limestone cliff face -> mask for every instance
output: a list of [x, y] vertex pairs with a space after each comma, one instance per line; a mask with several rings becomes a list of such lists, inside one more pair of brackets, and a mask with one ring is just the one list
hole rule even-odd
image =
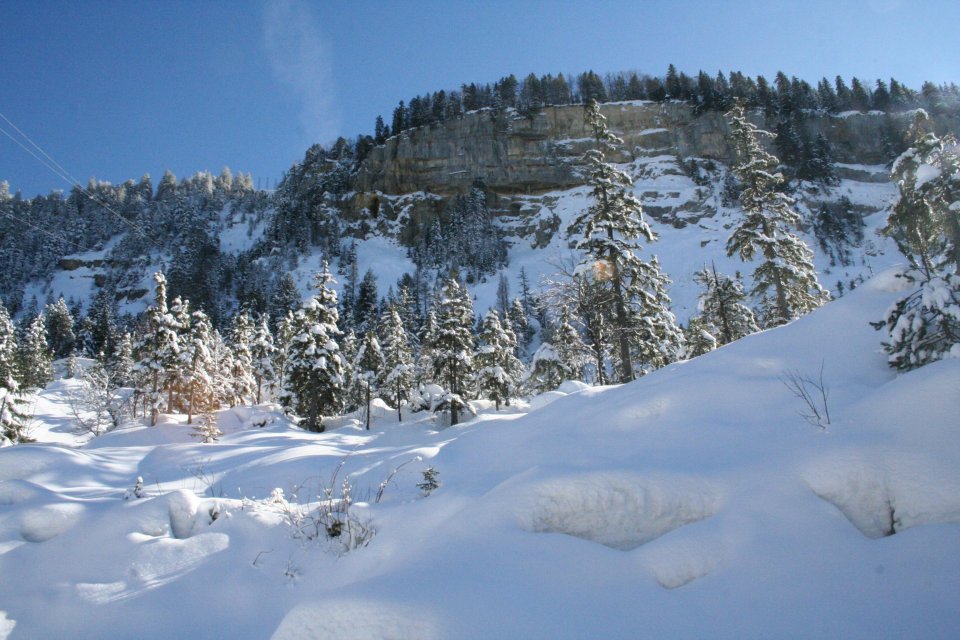
[[[390, 195], [425, 191], [445, 195], [466, 191], [478, 178], [492, 191], [502, 195], [537, 193], [581, 184], [576, 167], [584, 150], [592, 143], [583, 120], [582, 106], [548, 107], [529, 118], [515, 113], [476, 112], [439, 124], [406, 131], [373, 150], [355, 178], [354, 187], [357, 192], [379, 191]], [[624, 139], [620, 162], [646, 156], [667, 155], [729, 161], [731, 153], [726, 139], [728, 126], [722, 113], [710, 112], [696, 116], [688, 103], [632, 103], [605, 103], [601, 108], [610, 128]], [[842, 117], [825, 115], [808, 120], [810, 134], [823, 133], [834, 148], [836, 162], [874, 164], [890, 161], [884, 146], [885, 130], [902, 130], [909, 123], [909, 115], [889, 116], [881, 114], [855, 114]], [[772, 130], [772, 123], [764, 123], [756, 113], [759, 125]]]

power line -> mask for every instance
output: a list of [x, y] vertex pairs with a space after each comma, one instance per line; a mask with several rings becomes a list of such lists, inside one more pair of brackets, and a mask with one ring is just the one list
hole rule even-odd
[[74, 187], [78, 188], [88, 199], [105, 209], [119, 220], [135, 231], [144, 238], [148, 238], [148, 234], [138, 225], [125, 218], [114, 210], [106, 203], [94, 196], [88, 189], [83, 187], [76, 178], [69, 173], [66, 169], [45, 151], [4, 114], [0, 111], [0, 117], [41, 154], [43, 159], [0, 126], [0, 131], [51, 171], [55, 175]]

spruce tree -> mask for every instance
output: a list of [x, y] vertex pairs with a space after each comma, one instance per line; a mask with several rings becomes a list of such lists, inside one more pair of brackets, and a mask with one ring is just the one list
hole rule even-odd
[[682, 344], [682, 338], [669, 310], [669, 298], [664, 287], [666, 281], [655, 259], [648, 263], [641, 260], [634, 253], [639, 247], [636, 241], [641, 237], [650, 242], [656, 238], [642, 215], [642, 205], [632, 192], [632, 180], [629, 175], [605, 161], [605, 156], [623, 142], [608, 130], [597, 103], [593, 101], [586, 106], [585, 120], [594, 140], [594, 147], [585, 153], [584, 160], [594, 203], [577, 217], [567, 232], [579, 235], [576, 245], [590, 260], [584, 267], [594, 271], [596, 280], [607, 284], [611, 294], [611, 329], [617, 347], [619, 378], [624, 383], [636, 378], [633, 360], [635, 354], [639, 356], [644, 367], [657, 367], [676, 358], [676, 350], [667, 343], [678, 341]]
[[199, 310], [192, 313], [189, 331], [182, 341], [179, 355], [181, 375], [182, 404], [186, 410], [188, 418], [187, 424], [192, 424], [194, 415], [201, 414], [217, 408], [218, 404], [214, 387], [214, 370], [210, 347], [212, 340], [212, 327], [206, 314]]
[[450, 278], [445, 281], [438, 305], [437, 320], [437, 331], [431, 347], [434, 379], [442, 382], [446, 388], [455, 398], [451, 403], [451, 426], [459, 422], [458, 402], [466, 392], [469, 379], [474, 370], [473, 355], [473, 311], [469, 293], [454, 279]]
[[278, 397], [283, 393], [283, 389], [287, 388], [287, 367], [288, 357], [295, 332], [295, 319], [293, 311], [288, 311], [284, 317], [278, 322], [274, 343], [275, 350], [274, 352], [273, 363], [277, 387], [280, 391]]
[[301, 417], [305, 429], [312, 431], [323, 431], [322, 416], [334, 414], [342, 409], [344, 397], [344, 365], [337, 339], [342, 334], [337, 327], [338, 316], [336, 292], [332, 289], [333, 279], [324, 262], [322, 271], [315, 276], [314, 286], [315, 292], [294, 315], [293, 334], [287, 355], [285, 385], [280, 401]]
[[709, 331], [709, 327], [702, 316], [696, 316], [691, 318], [688, 325], [685, 329], [685, 336], [687, 348], [687, 357], [691, 358], [699, 356], [714, 350], [717, 346], [717, 341], [713, 334]]
[[53, 369], [52, 365], [53, 355], [48, 346], [46, 335], [45, 317], [42, 312], [32, 320], [19, 347], [19, 360], [20, 384], [24, 390], [43, 389], [53, 378]]
[[381, 391], [387, 400], [397, 408], [398, 421], [402, 420], [400, 409], [402, 402], [407, 399], [408, 390], [414, 385], [414, 376], [413, 355], [408, 336], [404, 328], [402, 319], [396, 307], [390, 306], [380, 324], [384, 363], [380, 383]]
[[365, 429], [370, 430], [371, 414], [371, 403], [373, 394], [377, 392], [377, 383], [384, 368], [384, 357], [378, 339], [373, 331], [368, 331], [363, 337], [354, 360], [355, 383], [362, 387], [363, 401], [365, 408]]
[[133, 336], [128, 332], [124, 332], [119, 338], [117, 346], [112, 356], [108, 361], [111, 378], [120, 386], [130, 386], [134, 384], [134, 374], [135, 362], [133, 357], [134, 351]]
[[256, 391], [255, 400], [258, 405], [263, 401], [265, 387], [271, 390], [277, 379], [276, 371], [274, 365], [274, 356], [276, 349], [272, 335], [269, 328], [268, 317], [265, 313], [260, 317], [250, 349], [251, 361]]
[[567, 309], [563, 309], [557, 326], [554, 332], [552, 340], [554, 347], [560, 362], [569, 373], [570, 379], [583, 380], [584, 368], [590, 357], [590, 349], [584, 343], [577, 329], [572, 323], [571, 315]]
[[211, 362], [211, 377], [213, 392], [218, 404], [232, 404], [234, 396], [233, 380], [234, 357], [232, 349], [218, 330], [214, 329], [211, 334], [209, 347]]
[[800, 222], [799, 216], [793, 208], [794, 200], [776, 189], [784, 180], [776, 170], [778, 159], [763, 148], [760, 137], [772, 135], [758, 128], [746, 119], [742, 105], [737, 104], [727, 114], [731, 129], [731, 139], [737, 158], [733, 171], [744, 187], [740, 195], [740, 203], [745, 215], [727, 242], [727, 256], [737, 254], [743, 261], [752, 261], [758, 254], [764, 260], [753, 273], [754, 287], [752, 294], [759, 298], [763, 326], [767, 328], [785, 324], [824, 304], [830, 297], [817, 280], [812, 251], [791, 229]]
[[[744, 304], [746, 294], [739, 278], [732, 278], [718, 272], [715, 267], [709, 269], [705, 268], [694, 275], [694, 280], [703, 287], [698, 304], [699, 314], [696, 329], [708, 332], [715, 340], [717, 346], [722, 346], [759, 330], [752, 310]], [[692, 320], [688, 335], [694, 329]]]
[[19, 377], [16, 332], [6, 307], [0, 301], [0, 446], [5, 443], [15, 444], [33, 441], [27, 435], [27, 424], [28, 418], [26, 406], [17, 378]]
[[436, 310], [432, 308], [427, 312], [420, 334], [420, 347], [415, 369], [416, 381], [421, 384], [432, 382], [434, 378], [434, 352], [439, 330], [439, 325]]
[[254, 375], [253, 357], [251, 353], [251, 345], [254, 339], [254, 328], [252, 320], [247, 312], [243, 311], [234, 318], [230, 336], [230, 344], [233, 355], [233, 365], [231, 370], [232, 386], [232, 395], [231, 406], [246, 404], [255, 399], [257, 395], [257, 382]]
[[48, 305], [45, 309], [47, 338], [53, 357], [57, 359], [66, 357], [73, 352], [76, 337], [73, 330], [74, 320], [62, 295], [53, 305]]
[[86, 329], [84, 347], [89, 354], [97, 358], [101, 353], [108, 358], [112, 356], [120, 338], [119, 332], [117, 327], [115, 301], [109, 289], [104, 288], [99, 290], [92, 300], [84, 325]]
[[143, 331], [135, 348], [136, 365], [134, 370], [138, 392], [142, 395], [146, 410], [149, 414], [151, 427], [156, 425], [159, 414], [165, 407], [165, 393], [170, 388], [171, 374], [179, 353], [179, 339], [175, 321], [168, 309], [166, 298], [166, 279], [161, 271], [154, 274], [155, 286], [154, 304], [145, 311]]
[[169, 311], [177, 337], [177, 353], [172, 359], [166, 372], [167, 402], [167, 411], [172, 412], [182, 412], [185, 408], [184, 404], [185, 400], [184, 393], [187, 370], [182, 352], [190, 340], [192, 320], [189, 300], [185, 300], [178, 296], [172, 301]]
[[911, 268], [902, 276], [915, 287], [907, 296], [897, 301], [883, 320], [873, 326], [886, 329], [889, 338], [884, 344], [890, 365], [900, 370], [909, 370], [946, 357], [960, 357], [960, 213], [960, 148], [952, 135], [941, 138], [931, 132], [924, 132], [927, 116], [923, 111], [917, 113], [911, 133], [913, 145], [898, 158], [893, 167], [893, 175], [901, 194], [884, 231], [895, 239], [901, 251], [909, 260]]
[[569, 378], [571, 373], [564, 365], [552, 344], [548, 342], [543, 342], [534, 354], [525, 382], [525, 385], [530, 392], [535, 394], [542, 393], [556, 389], [565, 380]]
[[353, 326], [358, 335], [364, 335], [369, 330], [376, 328], [377, 310], [379, 299], [376, 278], [372, 270], [367, 269], [357, 289], [357, 294], [353, 309]]
[[514, 338], [507, 334], [500, 322], [498, 313], [491, 308], [484, 317], [478, 338], [479, 344], [474, 360], [476, 370], [477, 386], [480, 395], [494, 401], [498, 412], [502, 402], [508, 404], [522, 373], [522, 365], [514, 354]]

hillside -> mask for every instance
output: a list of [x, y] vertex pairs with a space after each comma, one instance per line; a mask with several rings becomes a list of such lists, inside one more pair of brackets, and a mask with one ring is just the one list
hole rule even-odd
[[[436, 276], [456, 267], [474, 294], [478, 313], [493, 305], [499, 278], [503, 276], [516, 294], [521, 267], [532, 289], [569, 254], [566, 227], [575, 212], [586, 205], [579, 161], [588, 144], [580, 105], [545, 107], [530, 117], [513, 110], [469, 112], [453, 120], [403, 131], [373, 148], [359, 164], [345, 147], [311, 149], [274, 194], [254, 191], [249, 176], [199, 174], [179, 182], [168, 173], [154, 189], [151, 180], [89, 187], [99, 200], [91, 203], [78, 188], [62, 201], [55, 195], [30, 201], [2, 200], [13, 219], [33, 220], [32, 226], [10, 225], [0, 257], [5, 267], [0, 292], [8, 308], [23, 317], [62, 295], [72, 303], [75, 315], [86, 314], [99, 291], [116, 301], [118, 315], [137, 314], [146, 307], [154, 270], [164, 270], [170, 278], [171, 296], [182, 295], [207, 311], [219, 327], [241, 306], [279, 318], [286, 310], [277, 298], [283, 273], [291, 272], [302, 294], [322, 258], [332, 261], [341, 286], [353, 288], [363, 271], [373, 269], [381, 297], [405, 275], [418, 279], [418, 287], [430, 289]], [[635, 190], [661, 239], [648, 250], [658, 256], [674, 283], [670, 290], [679, 320], [687, 320], [696, 300], [691, 275], [711, 261], [729, 273], [745, 267], [724, 257], [727, 230], [740, 211], [729, 181], [730, 152], [723, 115], [715, 110], [698, 114], [685, 102], [633, 102], [603, 104], [611, 129], [626, 140], [615, 160], [636, 179]], [[874, 234], [896, 192], [888, 173], [891, 131], [903, 136], [911, 113], [854, 113], [814, 115], [804, 120], [805, 136], [824, 135], [833, 153], [830, 180], [791, 182], [804, 222], [805, 239], [815, 249], [822, 282], [837, 295], [889, 263], [890, 243]], [[485, 236], [496, 258], [470, 250], [477, 231], [464, 229], [456, 207], [477, 186]], [[864, 235], [830, 233], [821, 221], [843, 217], [867, 222]], [[64, 239], [36, 232], [36, 225], [67, 232]], [[757, 112], [750, 116], [771, 129], [777, 124]], [[457, 236], [467, 238], [465, 247], [448, 247]], [[344, 256], [353, 250], [357, 260], [348, 263]]]
[[[486, 407], [474, 421], [444, 430], [422, 413], [398, 424], [392, 412], [378, 416], [370, 433], [347, 426], [322, 435], [297, 430], [270, 405], [219, 411], [222, 440], [200, 445], [175, 415], [156, 428], [131, 425], [86, 443], [72, 435], [63, 396], [73, 381], [57, 381], [37, 397], [33, 435], [42, 443], [0, 449], [0, 574], [18, 579], [0, 581], [0, 638], [190, 637], [291, 638], [671, 637], [760, 638], [774, 637], [953, 638], [960, 623], [954, 600], [960, 584], [960, 503], [959, 360], [946, 360], [901, 376], [889, 369], [879, 348], [880, 335], [869, 327], [902, 291], [902, 282], [886, 271], [839, 300], [787, 326], [753, 335], [699, 358], [666, 367], [626, 386], [585, 388], [576, 384], [498, 413]], [[341, 499], [343, 480], [349, 480], [354, 503], [344, 510], [365, 544], [346, 552], [339, 539], [310, 539], [324, 487]], [[804, 408], [780, 379], [791, 371], [814, 378], [822, 365], [832, 423], [820, 430], [796, 414]], [[425, 498], [416, 486], [428, 464], [439, 471], [440, 486]], [[143, 477], [143, 498], [133, 496], [136, 477]]]

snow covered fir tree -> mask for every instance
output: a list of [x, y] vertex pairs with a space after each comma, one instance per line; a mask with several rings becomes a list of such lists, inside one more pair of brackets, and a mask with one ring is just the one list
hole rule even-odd
[[960, 357], [960, 146], [953, 135], [941, 137], [928, 130], [930, 117], [923, 110], [916, 113], [912, 133], [913, 145], [897, 158], [893, 166], [893, 175], [900, 193], [885, 231], [895, 239], [900, 250], [909, 261], [911, 269], [902, 275], [911, 285], [912, 293], [896, 302], [878, 326], [885, 329], [890, 339], [884, 343], [891, 365], [901, 370], [909, 370], [946, 357]]

